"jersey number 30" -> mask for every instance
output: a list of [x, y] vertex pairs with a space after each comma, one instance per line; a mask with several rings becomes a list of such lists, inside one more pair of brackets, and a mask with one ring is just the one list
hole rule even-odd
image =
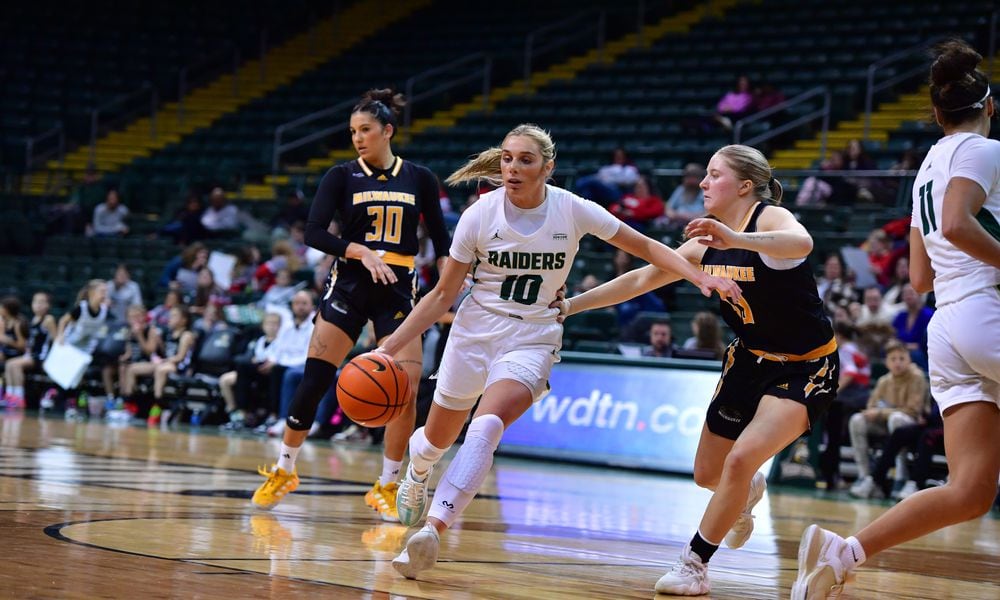
[[399, 243], [401, 239], [401, 233], [403, 218], [403, 206], [368, 206], [367, 213], [372, 219], [372, 230], [365, 234], [365, 242], [378, 242]]
[[923, 235], [926, 236], [932, 232], [937, 230], [937, 225], [934, 210], [934, 205], [932, 193], [932, 187], [933, 181], [929, 181], [919, 188], [920, 211]]
[[501, 286], [500, 297], [505, 300], [512, 300], [515, 302], [526, 305], [532, 305], [537, 301], [542, 283], [543, 279], [540, 275], [529, 275], [511, 275], [506, 277]]

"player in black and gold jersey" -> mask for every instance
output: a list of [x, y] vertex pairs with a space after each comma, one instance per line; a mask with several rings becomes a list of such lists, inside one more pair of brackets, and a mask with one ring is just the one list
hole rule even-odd
[[[701, 185], [710, 217], [693, 220], [685, 229], [689, 240], [677, 251], [708, 273], [738, 282], [744, 296], [740, 301], [721, 301], [722, 315], [737, 336], [723, 357], [723, 372], [707, 414], [695, 460], [694, 477], [697, 484], [715, 491], [696, 533], [675, 567], [656, 583], [656, 592], [684, 595], [708, 594], [707, 563], [724, 538], [731, 549], [743, 546], [753, 529], [752, 508], [761, 498], [766, 487], [761, 466], [815, 423], [835, 397], [839, 367], [837, 346], [806, 259], [813, 246], [811, 236], [789, 211], [777, 205], [783, 192], [764, 156], [758, 150], [738, 144], [721, 148], [712, 158]], [[630, 272], [577, 297], [556, 302], [564, 315], [618, 303], [676, 281], [678, 277], [649, 266]]]
[[[397, 116], [403, 104], [402, 96], [387, 90], [369, 90], [353, 109], [350, 119], [351, 140], [360, 158], [331, 168], [323, 177], [311, 208], [305, 234], [306, 244], [336, 257], [312, 334], [304, 376], [293, 398], [278, 462], [270, 471], [260, 471], [268, 478], [254, 494], [253, 505], [268, 510], [299, 485], [294, 469], [295, 458], [315, 418], [318, 403], [334, 381], [337, 369], [353, 347], [367, 321], [371, 320], [379, 343], [401, 324], [414, 305], [416, 276], [413, 257], [418, 253], [417, 229], [422, 218], [440, 262], [447, 254], [450, 242], [440, 209], [438, 180], [427, 168], [405, 161], [393, 153], [390, 142], [397, 129]], [[415, 404], [412, 396], [405, 412], [386, 426], [383, 472], [364, 499], [387, 520], [398, 520], [395, 507], [396, 481], [408, 441], [415, 424]], [[395, 356], [413, 382], [419, 380], [422, 363], [419, 338]], [[341, 226], [341, 237], [327, 231], [336, 216]]]

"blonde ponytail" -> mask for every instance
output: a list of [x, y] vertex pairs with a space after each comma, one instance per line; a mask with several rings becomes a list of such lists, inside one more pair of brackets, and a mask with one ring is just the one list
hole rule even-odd
[[481, 152], [449, 176], [444, 182], [450, 185], [455, 185], [463, 182], [484, 180], [497, 187], [502, 186], [501, 165], [502, 148], [492, 147]]

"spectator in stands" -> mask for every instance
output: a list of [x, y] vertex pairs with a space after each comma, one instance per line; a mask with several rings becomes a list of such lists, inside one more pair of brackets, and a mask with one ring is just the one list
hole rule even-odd
[[110, 317], [114, 320], [125, 321], [129, 307], [133, 305], [142, 304], [142, 294], [138, 283], [131, 279], [128, 265], [121, 263], [116, 267], [113, 278], [108, 284], [109, 309]]
[[210, 194], [210, 205], [203, 213], [201, 217], [201, 223], [209, 235], [216, 237], [223, 237], [232, 235], [237, 233], [239, 228], [239, 212], [236, 206], [229, 203], [224, 190], [220, 187], [214, 187]]
[[903, 288], [910, 284], [909, 269], [909, 257], [904, 255], [899, 258], [896, 262], [893, 271], [893, 275], [888, 287], [883, 295], [883, 301], [884, 310], [893, 314], [894, 316], [906, 308], [903, 299]]
[[[892, 434], [898, 427], [915, 425], [923, 414], [928, 396], [928, 386], [926, 374], [911, 362], [907, 348], [901, 342], [893, 341], [886, 348], [886, 361], [889, 372], [881, 377], [869, 397], [865, 409], [851, 416], [849, 423], [849, 430], [859, 474], [858, 481], [850, 488], [850, 495], [861, 498], [870, 498], [878, 495], [882, 491], [876, 484], [871, 474], [868, 440], [869, 436]], [[905, 458], [902, 454], [896, 457], [896, 477], [901, 484], [907, 480]]]
[[245, 293], [250, 293], [256, 290], [255, 273], [261, 260], [260, 251], [255, 245], [244, 246], [237, 250], [236, 255], [236, 260], [231, 277], [231, 282], [229, 293], [235, 295]]
[[623, 148], [619, 147], [614, 150], [610, 164], [601, 167], [596, 174], [581, 177], [577, 183], [575, 191], [579, 195], [607, 207], [620, 200], [622, 194], [631, 191], [638, 181], [640, 176], [637, 168], [632, 164]]
[[[125, 383], [129, 366], [138, 363], [150, 363], [154, 354], [161, 350], [162, 339], [159, 328], [147, 322], [147, 314], [145, 308], [140, 304], [133, 304], [126, 310], [126, 318], [129, 329], [124, 351], [112, 364], [102, 366], [102, 380], [107, 397], [119, 399], [129, 395], [125, 393]], [[120, 387], [119, 394], [115, 394], [114, 381], [116, 376]]]
[[202, 337], [214, 332], [224, 330], [229, 328], [229, 323], [225, 320], [221, 306], [213, 302], [209, 302], [205, 307], [200, 317], [195, 320], [193, 325], [193, 329], [198, 335]]
[[827, 490], [835, 491], [839, 488], [840, 476], [840, 449], [842, 442], [844, 427], [844, 419], [854, 412], [864, 407], [868, 397], [871, 373], [869, 360], [854, 342], [856, 334], [855, 328], [848, 322], [834, 320], [833, 328], [837, 343], [841, 369], [838, 378], [838, 390], [836, 399], [831, 403], [824, 420], [824, 427], [827, 441], [826, 448], [820, 458], [820, 464]]
[[823, 276], [817, 280], [817, 286], [821, 297], [826, 305], [828, 312], [834, 313], [837, 307], [848, 309], [852, 303], [859, 301], [859, 295], [848, 278], [840, 252], [833, 251], [825, 259]]
[[[872, 477], [877, 489], [881, 490], [882, 495], [902, 500], [929, 486], [929, 475], [934, 454], [944, 454], [944, 434], [943, 423], [938, 404], [932, 401], [928, 406], [929, 411], [919, 417], [917, 424], [897, 427], [890, 435], [872, 471]], [[888, 478], [888, 471], [907, 448], [912, 448], [916, 455], [906, 480], [901, 487], [897, 484], [907, 476], [897, 476], [892, 482]]]
[[705, 168], [697, 163], [688, 163], [683, 170], [681, 184], [674, 189], [667, 203], [665, 210], [665, 215], [667, 219], [667, 225], [672, 228], [681, 229], [686, 226], [689, 221], [705, 215], [704, 200], [704, 194], [700, 184], [705, 175]]
[[[860, 170], [873, 170], [877, 168], [875, 161], [870, 157], [859, 139], [853, 139], [848, 142], [844, 154], [845, 161], [844, 169], [853, 171]], [[846, 180], [856, 188], [856, 198], [865, 202], [872, 202], [875, 197], [874, 190], [877, 186], [875, 181], [870, 178], [850, 178]]]
[[[795, 205], [800, 206], [852, 205], [857, 197], [857, 187], [842, 175], [832, 174], [830, 175], [810, 176], [805, 179], [796, 197]], [[845, 171], [846, 160], [845, 155], [842, 151], [832, 151], [826, 159], [821, 162], [820, 169], [824, 171]]]
[[683, 348], [689, 350], [701, 350], [710, 351], [715, 359], [721, 359], [725, 350], [725, 346], [723, 342], [721, 326], [717, 316], [713, 313], [708, 311], [702, 311], [697, 313], [691, 322], [691, 328], [693, 335], [684, 341]]
[[113, 188], [108, 190], [105, 201], [94, 208], [92, 222], [87, 229], [88, 235], [95, 237], [120, 237], [128, 234], [129, 229], [125, 222], [129, 214], [128, 208], [121, 203], [118, 190]]
[[716, 104], [714, 119], [724, 130], [731, 131], [735, 122], [751, 114], [755, 111], [753, 95], [749, 78], [742, 74], [737, 80], [735, 87], [724, 94]]
[[[38, 291], [33, 295], [31, 304], [32, 318], [28, 326], [24, 355], [7, 359], [3, 364], [5, 389], [4, 404], [11, 408], [23, 408], [25, 404], [25, 372], [30, 371], [40, 366], [47, 355], [51, 343], [57, 333], [56, 321], [50, 313], [51, 301], [49, 293]], [[5, 337], [7, 327], [0, 327]], [[6, 308], [2, 312], [9, 312]]]
[[439, 184], [439, 200], [445, 224], [449, 230], [453, 230], [457, 224], [459, 219], [459, 212], [455, 211], [450, 198], [444, 186]]
[[305, 200], [305, 195], [301, 189], [295, 189], [286, 196], [286, 201], [272, 219], [271, 224], [273, 230], [272, 235], [283, 238], [285, 233], [290, 231], [292, 226], [298, 223], [304, 223], [308, 220], [309, 208]]
[[927, 328], [934, 311], [926, 305], [924, 301], [911, 285], [907, 284], [903, 289], [902, 296], [905, 309], [896, 315], [893, 321], [893, 325], [896, 330], [898, 339], [905, 344], [911, 355], [911, 359], [923, 369], [927, 369]]
[[173, 238], [176, 243], [183, 246], [206, 237], [206, 231], [201, 221], [204, 210], [201, 199], [197, 192], [188, 192], [184, 205], [175, 214], [173, 220], [160, 229], [159, 234], [165, 236]]
[[165, 329], [169, 321], [169, 314], [171, 309], [182, 304], [182, 296], [178, 290], [168, 290], [165, 294], [163, 302], [149, 311], [148, 316], [149, 322], [154, 326], [161, 329]]
[[886, 307], [883, 303], [883, 296], [878, 286], [872, 286], [864, 290], [863, 295], [863, 303], [859, 304], [855, 303], [852, 307], [857, 306], [856, 310], [852, 310], [852, 316], [856, 325], [861, 327], [876, 323], [890, 325], [895, 317], [898, 311], [894, 312]]
[[[277, 337], [281, 326], [281, 316], [276, 313], [266, 313], [261, 324], [263, 334], [248, 346], [246, 352], [235, 359], [236, 369], [223, 374], [219, 381], [220, 391], [223, 397], [230, 421], [221, 427], [226, 430], [235, 430], [243, 428], [254, 413], [257, 404], [249, 400], [254, 388], [266, 386], [268, 378], [257, 370], [257, 366], [261, 364], [267, 359], [268, 349]], [[237, 383], [240, 377], [244, 378], [242, 384], [247, 387], [241, 391], [240, 399], [243, 403], [238, 402], [236, 390]]]
[[197, 286], [197, 272], [208, 265], [209, 252], [206, 246], [200, 242], [194, 242], [185, 248], [179, 255], [175, 257], [166, 265], [158, 283], [161, 287], [174, 289], [178, 289], [183, 294], [193, 294]]
[[[922, 158], [918, 150], [914, 148], [907, 148], [896, 162], [890, 167], [889, 172], [896, 175], [903, 175], [914, 172], [919, 168]], [[885, 178], [880, 187], [878, 200], [887, 204], [903, 200], [900, 194], [904, 187], [907, 192], [910, 186], [902, 186], [904, 178], [893, 177]]]
[[14, 296], [8, 296], [0, 300], [0, 366], [8, 360], [23, 354], [25, 350], [28, 332], [26, 323], [21, 314], [21, 304], [18, 298]]
[[640, 176], [633, 190], [627, 193], [617, 202], [610, 206], [610, 211], [621, 220], [640, 231], [644, 231], [651, 222], [664, 215], [665, 206], [662, 198], [654, 194], [646, 177]]
[[309, 262], [310, 259], [307, 257], [309, 248], [305, 241], [305, 221], [299, 221], [294, 223], [290, 226], [287, 238], [294, 252], [301, 260], [304, 264]]
[[265, 307], [276, 304], [283, 305], [287, 305], [296, 290], [293, 284], [291, 271], [286, 268], [278, 270], [273, 284], [258, 302], [258, 306]]
[[872, 271], [879, 285], [884, 286], [888, 285], [891, 280], [894, 265], [902, 253], [909, 252], [905, 246], [895, 252], [892, 247], [892, 243], [887, 233], [883, 229], [879, 228], [871, 231], [864, 246], [867, 252]]
[[[285, 371], [291, 367], [301, 366], [305, 364], [314, 325], [312, 316], [316, 304], [311, 293], [304, 291], [297, 292], [291, 301], [292, 322], [281, 330], [273, 344], [268, 347], [266, 360], [254, 366], [257, 372], [268, 377], [268, 416], [263, 426], [258, 428], [260, 433], [266, 432], [267, 428], [277, 423], [280, 410], [281, 386]], [[236, 399], [238, 404], [246, 405], [249, 384], [238, 376], [236, 388]]]
[[211, 270], [207, 267], [202, 267], [197, 274], [196, 286], [189, 310], [194, 315], [203, 315], [208, 305], [224, 306], [230, 303], [229, 295], [219, 286], [215, 283], [215, 279]]
[[282, 269], [287, 269], [293, 273], [301, 268], [302, 261], [295, 252], [291, 244], [286, 240], [278, 240], [271, 246], [272, 257], [257, 268], [255, 274], [256, 288], [265, 293], [275, 282], [277, 272]]
[[648, 357], [663, 357], [668, 358], [672, 357], [677, 348], [673, 342], [672, 333], [672, 327], [668, 321], [663, 320], [653, 322], [650, 327], [649, 332], [649, 345], [641, 349], [641, 355]]
[[136, 379], [141, 376], [153, 376], [154, 408], [150, 413], [150, 421], [155, 424], [159, 417], [167, 424], [173, 415], [171, 410], [162, 410], [163, 394], [169, 374], [184, 372], [190, 367], [196, 342], [196, 335], [191, 329], [191, 316], [187, 306], [181, 305], [171, 308], [167, 332], [163, 335], [160, 347], [163, 355], [153, 354], [150, 362], [142, 362], [131, 364], [126, 370], [125, 386], [123, 392], [130, 397], [135, 391]]

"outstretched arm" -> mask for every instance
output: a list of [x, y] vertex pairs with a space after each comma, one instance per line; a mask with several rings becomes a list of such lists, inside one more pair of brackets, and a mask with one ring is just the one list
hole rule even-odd
[[703, 236], [702, 244], [719, 249], [740, 248], [760, 253], [777, 259], [798, 259], [807, 257], [813, 247], [813, 242], [809, 233], [788, 210], [777, 206], [768, 206], [758, 219], [756, 232], [735, 232], [720, 221], [707, 218], [701, 218], [691, 221], [686, 228], [685, 232], [688, 237]]
[[[555, 302], [562, 315], [569, 315], [618, 304], [673, 282], [680, 280], [681, 276], [673, 272], [663, 271], [651, 264], [628, 272], [606, 283], [572, 298]], [[692, 267], [697, 268], [705, 249], [698, 245], [696, 240], [689, 240], [677, 250], [677, 254]]]

